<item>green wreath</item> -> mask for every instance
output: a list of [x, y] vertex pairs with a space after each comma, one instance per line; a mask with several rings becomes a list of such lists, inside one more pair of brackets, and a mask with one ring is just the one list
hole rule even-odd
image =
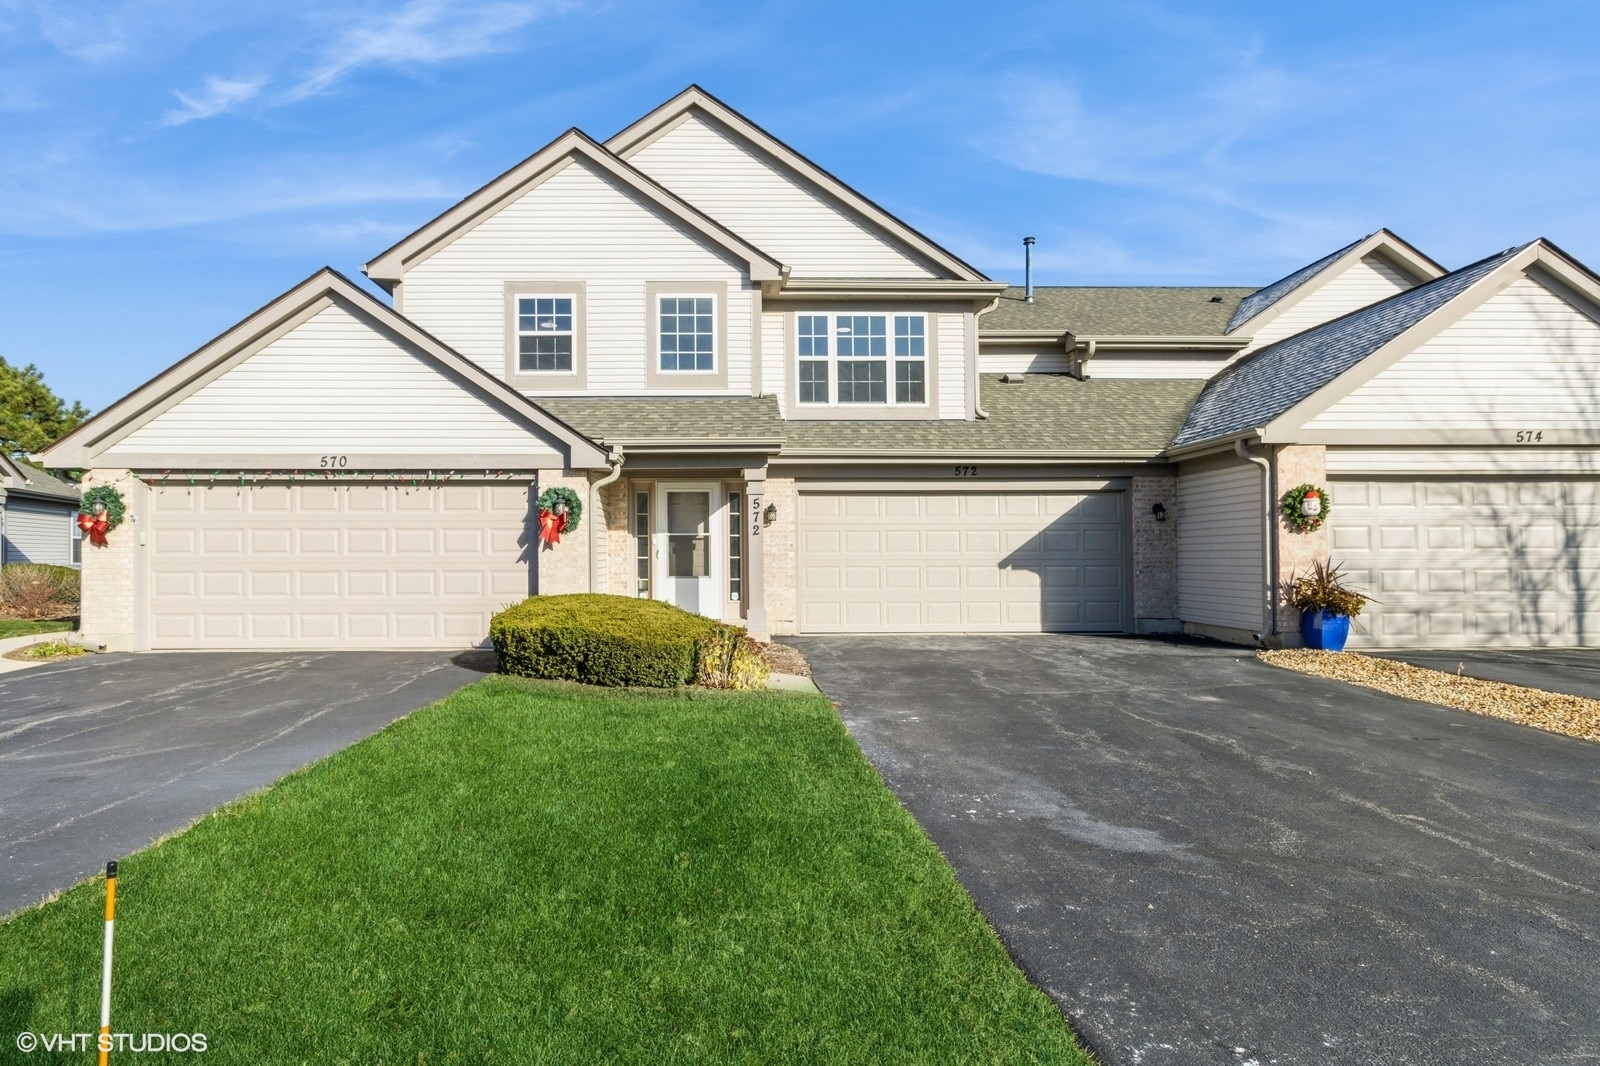
[[[1286, 523], [1297, 532], [1311, 532], [1321, 528], [1331, 509], [1331, 496], [1325, 488], [1308, 483], [1302, 483], [1284, 494], [1281, 500], [1279, 511]], [[1306, 514], [1305, 501], [1308, 496], [1316, 496], [1320, 501], [1320, 505], [1313, 514]]]
[[536, 507], [539, 512], [554, 511], [557, 501], [565, 502], [567, 511], [566, 522], [563, 533], [573, 532], [578, 528], [583, 508], [579, 495], [573, 489], [563, 486], [555, 486], [545, 490], [536, 500]]
[[125, 516], [126, 508], [123, 497], [117, 489], [110, 485], [100, 485], [85, 491], [81, 494], [80, 511], [85, 514], [94, 515], [97, 504], [103, 504], [107, 520], [107, 532], [114, 530], [122, 523]]

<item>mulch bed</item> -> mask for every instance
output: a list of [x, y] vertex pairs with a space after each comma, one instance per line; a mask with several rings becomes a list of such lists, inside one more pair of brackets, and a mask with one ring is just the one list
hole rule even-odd
[[1372, 688], [1402, 697], [1497, 718], [1580, 739], [1600, 742], [1600, 700], [1556, 693], [1418, 667], [1406, 663], [1349, 652], [1331, 652], [1299, 649], [1257, 652], [1260, 659], [1272, 665]]

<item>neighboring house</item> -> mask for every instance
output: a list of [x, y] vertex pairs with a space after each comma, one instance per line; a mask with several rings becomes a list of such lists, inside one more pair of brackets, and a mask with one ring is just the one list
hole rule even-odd
[[79, 490], [77, 486], [0, 453], [0, 564], [31, 563], [78, 566], [81, 545], [80, 532], [75, 522], [79, 504]]
[[[657, 598], [767, 634], [850, 632], [1189, 632], [1270, 642], [1294, 620], [1270, 616], [1279, 579], [1330, 548], [1380, 597], [1368, 641], [1597, 643], [1586, 601], [1592, 509], [1593, 385], [1600, 342], [1594, 277], [1543, 241], [1451, 274], [1383, 230], [1266, 287], [1020, 289], [992, 281], [703, 91], [692, 87], [602, 144], [573, 129], [366, 264], [392, 307], [331, 270], [320, 271], [51, 447], [44, 461], [122, 489], [132, 520], [86, 560], [85, 637], [126, 648], [459, 647], [482, 640], [492, 610], [529, 594], [593, 590]], [[1331, 478], [1334, 513], [1324, 532], [1298, 536], [1268, 518], [1281, 490]], [[541, 547], [532, 501], [550, 486], [572, 487], [586, 504], [579, 530]], [[1542, 545], [1556, 535], [1577, 566], [1552, 579]]]

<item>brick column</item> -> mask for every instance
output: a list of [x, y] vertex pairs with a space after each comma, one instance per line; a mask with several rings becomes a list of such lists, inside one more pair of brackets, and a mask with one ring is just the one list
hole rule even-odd
[[141, 600], [145, 545], [150, 522], [147, 487], [126, 469], [97, 469], [89, 471], [82, 480], [83, 489], [110, 484], [122, 494], [127, 512], [122, 524], [109, 535], [107, 547], [95, 547], [85, 538], [82, 549], [80, 627], [82, 643], [91, 648], [102, 645], [112, 651], [140, 650], [142, 621], [138, 614], [147, 608]]
[[775, 521], [769, 526], [763, 522], [761, 537], [765, 571], [764, 596], [769, 630], [776, 635], [797, 633], [796, 582], [798, 517], [798, 495], [794, 478], [769, 476], [766, 480], [763, 508], [770, 504], [776, 507]]
[[[604, 521], [604, 515], [591, 515], [586, 511], [582, 517], [582, 525], [577, 532], [563, 536], [558, 544], [546, 546], [537, 537], [537, 514], [533, 515], [530, 523], [531, 537], [530, 552], [535, 562], [537, 595], [589, 592], [588, 558], [590, 538], [589, 522]], [[587, 501], [589, 478], [584, 472], [569, 470], [540, 470], [531, 491], [530, 508], [539, 494], [551, 487], [564, 486], [573, 489], [581, 500]]]
[[[1151, 476], [1140, 475], [1133, 478], [1130, 496], [1131, 505], [1134, 629], [1136, 633], [1180, 633], [1183, 627], [1177, 616], [1178, 543], [1176, 513], [1176, 477], [1163, 475]], [[1166, 511], [1164, 520], [1157, 521], [1153, 509], [1159, 503]]]
[[[1277, 515], [1275, 526], [1277, 550], [1277, 625], [1286, 646], [1299, 647], [1300, 612], [1282, 603], [1282, 587], [1294, 574], [1308, 571], [1314, 562], [1327, 560], [1329, 556], [1328, 528], [1326, 524], [1314, 532], [1297, 532], [1281, 515]], [[1283, 494], [1303, 482], [1326, 487], [1326, 449], [1322, 446], [1290, 446], [1277, 447], [1273, 456], [1274, 490], [1277, 494], [1272, 503], [1275, 515]]]

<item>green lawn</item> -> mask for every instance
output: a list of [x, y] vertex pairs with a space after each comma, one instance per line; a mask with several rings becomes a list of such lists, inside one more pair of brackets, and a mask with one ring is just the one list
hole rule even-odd
[[[936, 850], [867, 764], [824, 698], [774, 693], [616, 691], [491, 677], [121, 863], [114, 1030], [207, 1033], [207, 1063], [722, 1062], [1088, 1062], [1052, 1002], [1023, 978]], [[103, 887], [97, 882], [0, 925], [0, 1059], [18, 1031], [91, 1031], [97, 1018]]]
[[0, 619], [0, 639], [22, 636], [60, 632], [70, 632], [76, 628], [75, 620], [58, 620], [40, 621], [16, 619]]

